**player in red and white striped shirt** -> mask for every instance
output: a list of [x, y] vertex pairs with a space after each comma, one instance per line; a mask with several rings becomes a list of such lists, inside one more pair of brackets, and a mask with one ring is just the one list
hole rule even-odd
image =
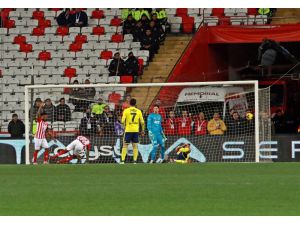
[[91, 145], [89, 139], [83, 136], [78, 136], [77, 138], [66, 147], [66, 149], [61, 151], [55, 155], [51, 157], [51, 160], [53, 160], [62, 155], [68, 152], [73, 151], [73, 154], [68, 156], [65, 158], [58, 161], [56, 162], [61, 164], [70, 162], [72, 159], [76, 159], [81, 160], [85, 153], [85, 151], [88, 158], [89, 154], [88, 153], [91, 147]]
[[49, 156], [49, 147], [48, 143], [46, 139], [46, 135], [48, 135], [52, 137], [52, 135], [49, 131], [48, 126], [49, 125], [47, 121], [46, 123], [47, 115], [45, 112], [41, 112], [44, 105], [44, 103], [42, 102], [40, 102], [40, 106], [38, 111], [36, 120], [37, 124], [36, 133], [34, 139], [35, 146], [35, 150], [33, 156], [33, 164], [37, 164], [37, 156], [39, 151], [43, 148], [45, 149], [44, 156], [44, 164], [48, 164]]

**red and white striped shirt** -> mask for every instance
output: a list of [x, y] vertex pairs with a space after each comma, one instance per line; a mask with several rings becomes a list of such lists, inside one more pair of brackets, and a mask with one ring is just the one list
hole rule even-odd
[[37, 127], [36, 131], [35, 138], [39, 139], [43, 139], [46, 138], [46, 131], [48, 127], [49, 124], [41, 118], [37, 118]]
[[84, 148], [87, 148], [89, 151], [90, 147], [90, 143], [89, 139], [83, 136], [78, 136], [77, 139], [78, 140], [83, 144]]

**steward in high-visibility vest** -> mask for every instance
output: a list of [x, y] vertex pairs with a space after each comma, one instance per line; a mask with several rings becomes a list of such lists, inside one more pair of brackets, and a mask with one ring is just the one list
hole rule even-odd
[[266, 15], [270, 16], [271, 12], [270, 8], [259, 8], [258, 11], [259, 14], [262, 15]]
[[121, 12], [121, 16], [122, 20], [126, 20], [128, 16], [128, 15], [132, 14], [132, 12], [133, 10], [127, 8], [123, 8]]

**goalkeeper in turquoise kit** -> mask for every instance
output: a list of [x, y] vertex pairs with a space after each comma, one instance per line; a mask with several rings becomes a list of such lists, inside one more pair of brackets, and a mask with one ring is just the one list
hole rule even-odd
[[165, 148], [165, 144], [166, 138], [163, 132], [162, 125], [162, 117], [159, 113], [159, 106], [155, 105], [153, 109], [153, 113], [151, 113], [148, 117], [147, 121], [147, 125], [150, 141], [151, 139], [152, 147], [153, 145], [152, 150], [150, 154], [151, 158], [150, 163], [153, 163], [155, 160], [156, 152], [159, 145], [161, 148], [161, 158], [160, 158], [156, 161], [162, 163], [164, 159]]

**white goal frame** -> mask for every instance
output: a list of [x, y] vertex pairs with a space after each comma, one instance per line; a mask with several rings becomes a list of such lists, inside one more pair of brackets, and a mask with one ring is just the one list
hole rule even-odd
[[253, 85], [254, 89], [255, 103], [255, 117], [254, 115], [255, 121], [255, 162], [259, 162], [259, 88], [257, 80], [252, 80], [248, 81], [224, 81], [202, 82], [180, 82], [168, 83], [155, 83], [121, 84], [80, 84], [76, 85], [72, 84], [64, 85], [29, 85], [25, 86], [25, 162], [28, 166], [30, 164], [29, 151], [30, 137], [29, 112], [30, 108], [29, 103], [29, 91], [32, 89], [37, 89], [43, 88], [41, 89], [60, 88], [71, 88], [102, 87], [106, 87], [104, 88], [111, 87], [161, 87], [184, 86], [190, 86], [225, 85]]

